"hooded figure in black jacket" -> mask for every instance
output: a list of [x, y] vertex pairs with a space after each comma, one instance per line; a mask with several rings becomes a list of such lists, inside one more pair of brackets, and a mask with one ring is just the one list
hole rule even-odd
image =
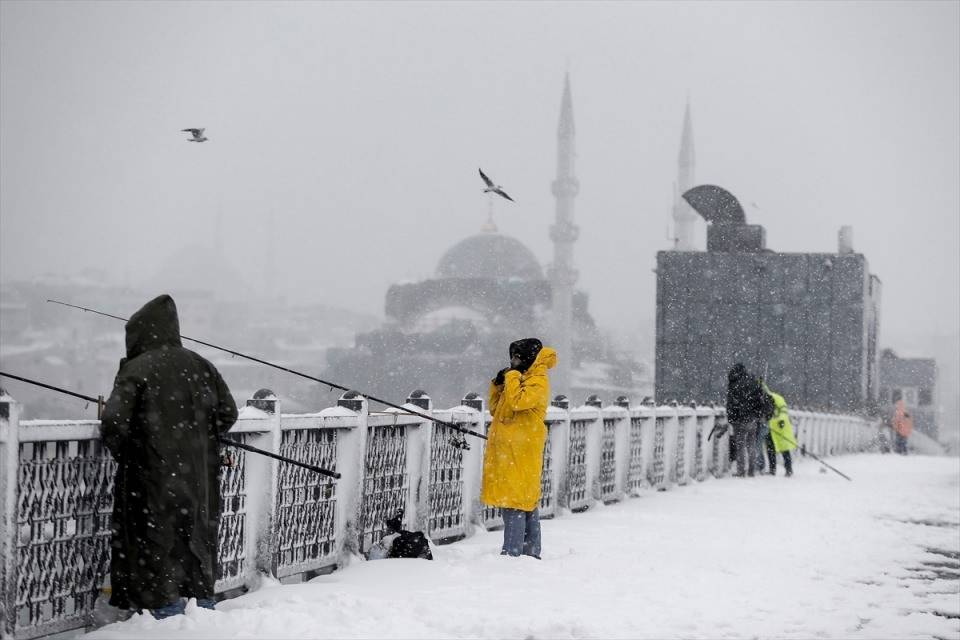
[[217, 569], [217, 550], [220, 497], [218, 477], [220, 462], [218, 436], [226, 432], [237, 419], [237, 407], [223, 379], [211, 363], [181, 345], [176, 305], [170, 296], [162, 295], [144, 305], [126, 324], [127, 357], [122, 359], [112, 392], [102, 415], [101, 436], [117, 463], [114, 490], [111, 572], [111, 605], [127, 609], [152, 609], [157, 617], [182, 611], [182, 598], [194, 597], [212, 607]]
[[758, 420], [762, 418], [764, 409], [764, 392], [758, 378], [750, 374], [742, 363], [737, 363], [729, 370], [726, 406], [727, 419], [732, 428], [735, 442], [737, 471], [735, 475], [744, 476], [746, 456], [749, 477], [755, 475], [757, 461], [756, 434]]

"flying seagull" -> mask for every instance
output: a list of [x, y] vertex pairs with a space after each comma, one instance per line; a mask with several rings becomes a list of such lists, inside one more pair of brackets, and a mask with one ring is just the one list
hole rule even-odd
[[208, 140], [204, 135], [205, 128], [187, 128], [182, 130], [183, 132], [187, 132], [191, 133], [193, 137], [187, 141], [194, 142], [202, 142]]
[[487, 186], [483, 191], [485, 193], [490, 192], [495, 193], [512, 202], [516, 202], [498, 185], [495, 185], [481, 169], [478, 169], [481, 177]]

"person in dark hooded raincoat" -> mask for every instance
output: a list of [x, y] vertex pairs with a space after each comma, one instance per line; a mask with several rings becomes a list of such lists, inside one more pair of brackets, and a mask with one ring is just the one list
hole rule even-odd
[[726, 406], [727, 419], [732, 428], [736, 452], [736, 476], [744, 476], [745, 458], [748, 468], [747, 475], [755, 476], [757, 463], [757, 446], [756, 437], [758, 420], [762, 419], [764, 400], [764, 393], [759, 379], [749, 373], [743, 363], [735, 363], [729, 372]]
[[212, 607], [217, 569], [217, 549], [220, 502], [218, 475], [221, 457], [217, 437], [227, 431], [237, 419], [237, 407], [219, 372], [210, 362], [182, 346], [176, 305], [170, 296], [162, 295], [145, 304], [126, 324], [126, 358], [122, 359], [112, 392], [105, 406], [101, 421], [101, 437], [117, 462], [112, 529], [111, 592], [110, 604], [123, 609], [151, 610], [157, 618], [183, 611], [182, 598], [197, 598], [200, 606]]

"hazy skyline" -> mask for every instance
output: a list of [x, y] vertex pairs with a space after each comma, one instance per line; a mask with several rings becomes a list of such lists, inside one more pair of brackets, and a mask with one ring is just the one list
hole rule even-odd
[[[0, 279], [6, 281], [87, 268], [106, 269], [114, 282], [149, 288], [162, 265], [187, 246], [224, 247], [228, 261], [257, 293], [263, 289], [269, 221], [274, 221], [276, 285], [287, 295], [382, 315], [385, 289], [396, 280], [429, 278], [443, 251], [481, 228], [488, 208], [476, 167], [481, 167], [518, 201], [494, 203], [499, 230], [526, 243], [544, 264], [550, 262], [557, 124], [564, 74], [570, 71], [581, 192], [576, 201], [578, 287], [590, 292], [590, 309], [602, 327], [653, 334], [655, 252], [672, 247], [668, 235], [684, 106], [689, 96], [693, 118], [697, 183], [719, 183], [742, 200], [749, 222], [766, 226], [768, 248], [781, 251], [835, 252], [839, 227], [852, 225], [855, 245], [883, 284], [881, 345], [897, 348], [915, 334], [955, 334], [960, 323], [960, 182], [960, 4], [955, 2], [719, 3], [69, 3], [4, 1], [0, 10]], [[205, 127], [209, 142], [188, 144], [184, 127]]]

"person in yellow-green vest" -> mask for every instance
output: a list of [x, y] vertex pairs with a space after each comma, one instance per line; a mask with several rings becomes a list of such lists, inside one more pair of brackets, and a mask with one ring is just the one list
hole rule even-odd
[[501, 555], [517, 556], [526, 555], [540, 559], [541, 539], [538, 507], [541, 496], [541, 478], [547, 430], [545, 419], [550, 397], [548, 370], [556, 365], [557, 355], [554, 349], [545, 346], [535, 337], [512, 342], [509, 347], [510, 366], [500, 370], [491, 382], [489, 404], [492, 420], [484, 453], [481, 501], [486, 505], [500, 508], [504, 523], [504, 539]]
[[[793, 475], [791, 451], [797, 447], [797, 443], [789, 416], [787, 404], [782, 395], [771, 391], [764, 382], [763, 389], [772, 398], [774, 406], [774, 415], [768, 422], [770, 434], [774, 451], [783, 455], [785, 471], [788, 477]], [[776, 455], [769, 457], [769, 475], [776, 475]]]

